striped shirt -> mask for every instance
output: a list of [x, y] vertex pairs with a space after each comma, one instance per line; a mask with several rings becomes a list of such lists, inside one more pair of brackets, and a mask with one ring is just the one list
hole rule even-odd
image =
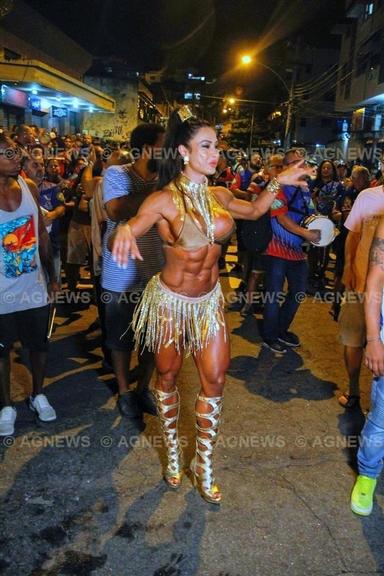
[[[162, 242], [155, 227], [151, 228], [146, 234], [137, 240], [138, 247], [143, 257], [143, 261], [129, 259], [127, 269], [118, 268], [117, 264], [113, 261], [111, 253], [107, 246], [110, 235], [115, 229], [118, 223], [107, 218], [106, 231], [103, 238], [102, 265], [102, 273], [101, 284], [103, 288], [111, 291], [120, 292], [142, 290], [150, 278], [161, 270], [164, 260]], [[111, 200], [132, 194], [141, 196], [141, 204], [149, 194], [156, 190], [158, 180], [145, 181], [128, 165], [112, 166], [106, 170], [103, 181], [103, 199], [104, 205]]]

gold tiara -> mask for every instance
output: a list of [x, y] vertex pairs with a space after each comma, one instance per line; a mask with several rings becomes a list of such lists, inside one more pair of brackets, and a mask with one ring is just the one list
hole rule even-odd
[[184, 122], [193, 117], [193, 114], [191, 110], [187, 105], [183, 105], [177, 112], [181, 122]]

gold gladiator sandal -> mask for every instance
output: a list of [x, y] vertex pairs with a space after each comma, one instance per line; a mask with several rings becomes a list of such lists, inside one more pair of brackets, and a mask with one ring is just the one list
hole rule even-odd
[[[183, 471], [181, 450], [179, 444], [177, 427], [179, 415], [180, 403], [180, 398], [178, 390], [171, 392], [164, 392], [158, 389], [153, 389], [156, 400], [157, 408], [162, 428], [164, 441], [167, 451], [168, 463], [164, 475], [164, 479], [170, 488], [175, 489], [180, 487]], [[176, 396], [176, 401], [170, 404], [166, 403], [170, 398]], [[168, 412], [177, 411], [173, 416], [168, 416]]]
[[[213, 452], [217, 439], [222, 406], [222, 397], [205, 397], [198, 394], [197, 401], [207, 403], [211, 411], [207, 413], [200, 413], [196, 408], [196, 427], [197, 431], [196, 442], [196, 454], [191, 463], [191, 468], [193, 483], [201, 495], [208, 503], [219, 504], [221, 500], [221, 496], [219, 488], [216, 484], [213, 476], [212, 463]], [[200, 425], [201, 420], [207, 420], [211, 424], [207, 426]]]

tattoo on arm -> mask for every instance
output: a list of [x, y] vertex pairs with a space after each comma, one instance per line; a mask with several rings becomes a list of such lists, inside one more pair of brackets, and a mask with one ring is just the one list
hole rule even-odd
[[369, 262], [370, 266], [380, 266], [381, 271], [384, 271], [384, 238], [374, 238], [371, 246]]

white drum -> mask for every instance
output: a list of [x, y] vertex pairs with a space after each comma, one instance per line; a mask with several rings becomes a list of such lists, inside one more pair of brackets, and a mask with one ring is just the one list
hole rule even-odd
[[305, 217], [301, 222], [301, 226], [306, 228], [309, 230], [320, 230], [321, 234], [320, 242], [311, 242], [312, 245], [319, 247], [325, 247], [332, 243], [336, 236], [338, 232], [333, 222], [326, 216], [317, 214], [313, 214]]

